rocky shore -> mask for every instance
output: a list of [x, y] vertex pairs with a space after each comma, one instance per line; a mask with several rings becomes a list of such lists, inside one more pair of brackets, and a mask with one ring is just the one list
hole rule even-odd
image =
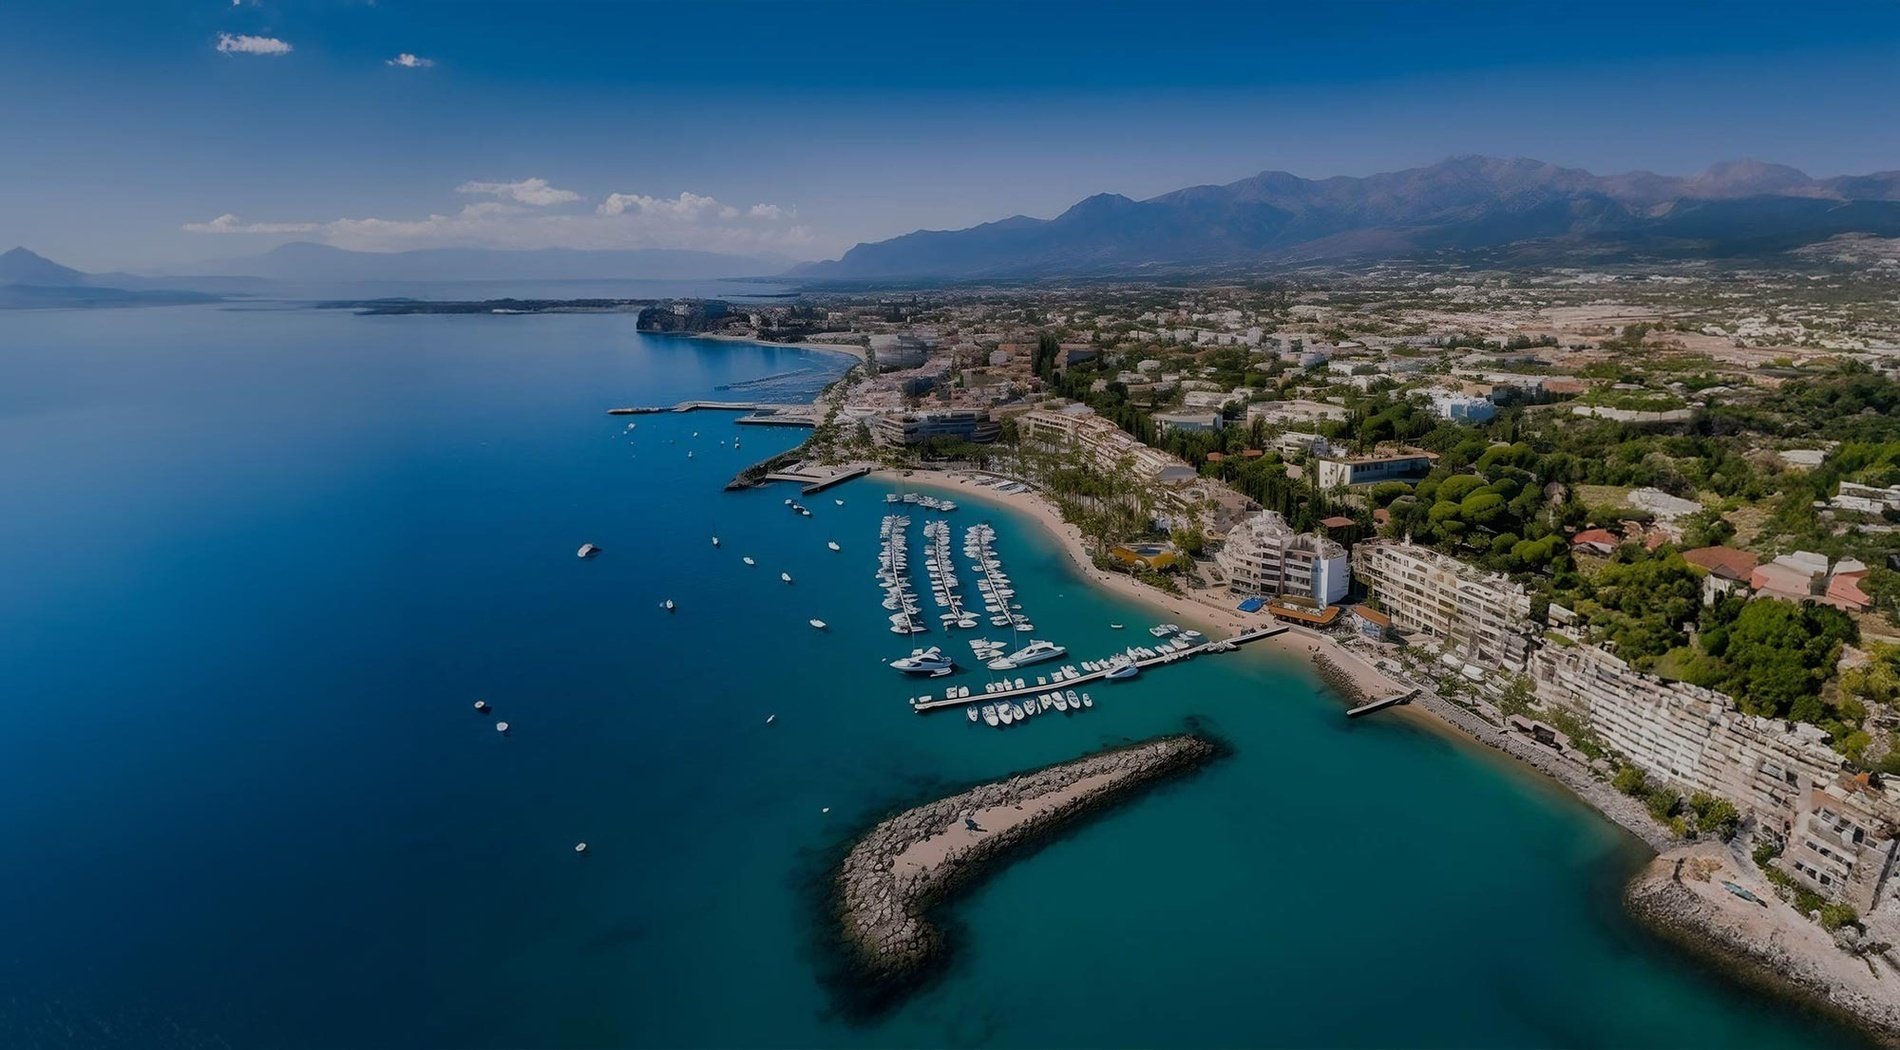
[[834, 885], [842, 940], [852, 963], [852, 979], [862, 987], [894, 988], [922, 973], [943, 951], [943, 935], [928, 921], [927, 912], [1000, 862], [1080, 818], [1169, 777], [1192, 771], [1223, 752], [1219, 744], [1200, 736], [1187, 734], [1158, 738], [1005, 778], [900, 813], [879, 823], [852, 847], [837, 873]]
[[[1841, 946], [1850, 933], [1831, 934], [1775, 896], [1773, 890], [1746, 859], [1720, 844], [1707, 843], [1663, 853], [1631, 880], [1624, 893], [1629, 912], [1659, 934], [1736, 979], [1765, 992], [1793, 997], [1889, 1046], [1900, 1046], [1900, 970], [1886, 953], [1851, 954]], [[1752, 900], [1734, 891], [1750, 893]]]

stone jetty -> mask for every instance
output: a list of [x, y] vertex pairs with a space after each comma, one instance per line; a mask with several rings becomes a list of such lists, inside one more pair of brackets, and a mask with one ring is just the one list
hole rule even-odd
[[917, 974], [942, 951], [942, 934], [927, 920], [926, 912], [986, 870], [1082, 816], [1166, 778], [1194, 770], [1224, 751], [1217, 743], [1191, 733], [1158, 738], [1005, 778], [900, 813], [878, 824], [851, 848], [835, 878], [843, 942], [854, 963], [855, 977], [868, 984], [889, 985]]

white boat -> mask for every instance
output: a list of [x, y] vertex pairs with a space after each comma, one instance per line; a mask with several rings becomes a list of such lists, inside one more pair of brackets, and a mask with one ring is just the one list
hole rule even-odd
[[1079, 709], [1081, 705], [1081, 700], [1075, 689], [1070, 689], [1066, 691], [1066, 702], [1073, 708]]
[[669, 612], [675, 611], [676, 607], [675, 601], [669, 598], [662, 603], [663, 608]]
[[771, 715], [768, 715], [766, 722], [767, 725], [773, 724], [775, 720], [775, 714]]
[[793, 582], [792, 578], [789, 573], [781, 572], [780, 579], [785, 583], [789, 584]]
[[934, 646], [927, 649], [915, 649], [909, 656], [890, 662], [889, 667], [908, 674], [931, 674], [948, 673], [955, 668], [954, 661], [943, 654], [940, 648]]
[[757, 564], [751, 556], [744, 556], [742, 559], [743, 563], [748, 566], [753, 566]]
[[823, 630], [827, 628], [826, 622], [820, 619], [814, 618], [807, 621], [814, 629]]
[[1060, 712], [1067, 712], [1069, 709], [1069, 703], [1060, 692], [1052, 695], [1053, 706]]
[[1019, 716], [1019, 709], [1014, 709], [1011, 705], [1005, 704], [998, 704], [997, 709], [998, 718], [1005, 725], [1012, 724]]
[[841, 550], [841, 546], [835, 541], [827, 541], [827, 548], [835, 552]]
[[1124, 628], [1124, 625], [1120, 623], [1111, 623], [1109, 628], [1116, 630], [1120, 630]]
[[1139, 673], [1140, 669], [1133, 661], [1124, 659], [1116, 661], [1114, 665], [1104, 677], [1108, 680], [1123, 680], [1134, 677]]
[[979, 712], [977, 706], [973, 705], [966, 709], [966, 713], [969, 721], [975, 724], [979, 719]]
[[715, 535], [711, 537], [711, 542], [712, 546], [717, 547], [720, 545], [720, 541], [719, 536]]
[[994, 670], [1006, 670], [1060, 657], [1066, 654], [1066, 648], [1045, 640], [1032, 640], [1028, 645], [1007, 656], [991, 662], [988, 666]]
[[841, 499], [834, 499], [835, 505], [840, 506], [845, 505], [845, 501]]
[[997, 705], [993, 704], [983, 705], [980, 712], [983, 719], [987, 724], [993, 727], [999, 725], [1000, 721], [997, 712]]
[[597, 555], [602, 550], [595, 545], [590, 543], [585, 543], [577, 550], [577, 557], [584, 559], [588, 559]]
[[1093, 702], [1092, 697], [1086, 692], [1081, 695], [1081, 701], [1084, 707], [1093, 707]]
[[1018, 704], [1012, 704], [1010, 710], [1015, 719], [1020, 720], [1025, 719], [1027, 715], [1024, 709]]

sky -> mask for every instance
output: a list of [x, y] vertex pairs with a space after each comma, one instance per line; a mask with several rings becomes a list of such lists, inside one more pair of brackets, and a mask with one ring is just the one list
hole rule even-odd
[[1900, 3], [1343, 3], [901, 2], [573, 2], [569, 0], [7, 0], [0, 14], [0, 249], [18, 243], [80, 269], [167, 269], [307, 240], [372, 251], [438, 247], [686, 248], [811, 259], [919, 228], [957, 228], [1018, 214], [1049, 216], [1098, 191], [1143, 196], [1280, 169], [1311, 177], [1374, 174], [1470, 153], [1530, 157], [1596, 171], [1690, 172], [1744, 156], [1793, 165], [1818, 176], [1900, 168]]

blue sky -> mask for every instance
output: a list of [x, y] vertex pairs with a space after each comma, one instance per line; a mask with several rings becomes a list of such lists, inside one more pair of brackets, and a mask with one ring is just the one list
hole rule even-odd
[[689, 247], [825, 258], [858, 241], [1027, 213], [1047, 216], [1096, 191], [1142, 196], [1276, 168], [1310, 176], [1388, 171], [1465, 153], [1527, 156], [1597, 170], [1689, 171], [1743, 156], [1792, 164], [1817, 175], [1900, 168], [1900, 4], [1433, 4], [811, 3], [415, 2], [411, 0], [14, 0], [0, 21], [0, 247], [18, 242], [91, 270], [243, 255], [299, 238], [381, 250], [454, 244]]

